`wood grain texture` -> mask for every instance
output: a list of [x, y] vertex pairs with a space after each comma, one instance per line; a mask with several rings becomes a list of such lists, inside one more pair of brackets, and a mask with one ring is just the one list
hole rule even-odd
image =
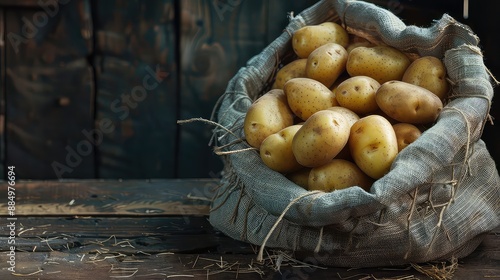
[[[229, 81], [250, 58], [258, 54], [283, 31], [288, 21], [287, 12], [292, 11], [298, 12], [309, 6], [313, 1], [210, 1], [190, 0], [181, 2], [181, 40], [180, 44], [182, 53], [180, 60], [181, 66], [180, 119], [201, 118], [209, 119], [217, 100], [224, 93]], [[219, 158], [215, 156], [209, 144], [213, 127], [203, 123], [191, 123], [180, 126], [180, 133], [178, 167], [178, 176], [182, 178], [216, 176], [222, 168], [222, 164]], [[193, 161], [193, 157], [199, 160]]]
[[94, 62], [96, 70], [97, 92], [96, 135], [99, 135], [97, 169], [97, 177], [111, 179], [122, 178], [126, 179], [137, 178], [169, 178], [174, 177], [178, 86], [177, 81], [177, 66], [176, 47], [177, 43], [174, 7], [174, 0], [156, 0], [152, 1], [94, 1], [96, 36], [96, 56]]
[[[5, 268], [0, 271], [0, 279], [88, 279], [90, 271], [94, 279], [130, 278], [137, 279], [338, 279], [431, 279], [409, 266], [366, 268], [343, 268], [317, 266], [320, 256], [303, 259], [298, 255], [267, 247], [263, 262], [256, 262], [257, 248], [249, 244], [231, 239], [213, 228], [207, 219], [207, 212], [162, 213], [147, 211], [131, 212], [127, 211], [134, 200], [140, 203], [161, 205], [175, 200], [189, 207], [193, 204], [193, 196], [200, 198], [204, 195], [210, 197], [211, 189], [217, 185], [217, 179], [195, 179], [185, 180], [169, 179], [165, 180], [136, 180], [123, 182], [107, 180], [17, 182], [16, 187], [16, 231], [15, 274]], [[500, 227], [486, 235], [481, 245], [469, 256], [459, 260], [453, 279], [491, 279], [500, 277]], [[5, 222], [0, 224], [0, 262], [6, 264], [10, 260], [9, 225]], [[90, 211], [85, 207], [77, 207], [72, 211], [61, 202], [74, 200], [75, 204], [94, 205], [95, 210]], [[6, 204], [0, 205], [2, 220], [7, 219]], [[25, 209], [23, 205], [38, 205], [39, 212]], [[113, 210], [103, 206], [114, 200]], [[432, 264], [418, 264], [422, 266], [429, 266]], [[203, 198], [199, 202], [208, 203]], [[5, 182], [0, 189], [5, 189]]]
[[[16, 215], [20, 216], [57, 215], [55, 216], [94, 215], [135, 216], [194, 215], [208, 215], [210, 198], [217, 185], [215, 180], [209, 179], [196, 179], [185, 181], [178, 179], [166, 179], [164, 180], [133, 180], [125, 181], [109, 180], [67, 181], [63, 183], [55, 181], [44, 181], [24, 182], [20, 181], [16, 183]], [[7, 216], [7, 201], [0, 201], [0, 215]], [[0, 186], [5, 190], [7, 185], [4, 181]]]
[[8, 8], [5, 13], [5, 45], [6, 59], [5, 64], [6, 120], [6, 163], [16, 166], [18, 178], [33, 179], [60, 178], [94, 178], [94, 150], [81, 131], [91, 129], [93, 125], [93, 78], [91, 68], [86, 58], [92, 50], [91, 38], [92, 32], [89, 14], [88, 0], [76, 0], [58, 8], [58, 12], [51, 13], [37, 9]]

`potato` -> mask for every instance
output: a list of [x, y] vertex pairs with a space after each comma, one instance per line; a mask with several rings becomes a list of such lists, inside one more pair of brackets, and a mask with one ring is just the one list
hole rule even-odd
[[348, 54], [344, 47], [335, 43], [328, 43], [321, 46], [316, 49], [308, 56], [306, 66], [306, 77], [316, 80], [330, 88], [340, 75], [345, 71]]
[[250, 106], [246, 114], [244, 122], [244, 133], [246, 140], [250, 146], [259, 149], [262, 141], [270, 135], [279, 131], [284, 128], [293, 124], [294, 120], [294, 115], [288, 105], [284, 91], [280, 89], [273, 89], [260, 97]]
[[332, 161], [324, 165], [318, 167], [312, 168], [309, 174], [308, 186], [308, 190], [320, 190], [326, 192], [348, 188], [349, 187], [358, 186], [368, 191], [373, 183], [373, 179], [368, 176], [354, 163], [343, 159], [333, 159]]
[[309, 174], [311, 170], [311, 168], [303, 168], [299, 170], [291, 173], [286, 174], [286, 176], [289, 180], [293, 182], [299, 186], [303, 187], [304, 189], [308, 189], [308, 186]]
[[328, 108], [338, 104], [335, 98], [335, 94], [327, 87], [318, 81], [308, 78], [295, 78], [286, 82], [283, 89], [286, 95], [290, 107], [293, 113], [301, 119], [306, 120], [314, 113]]
[[368, 76], [376, 80], [381, 84], [391, 80], [401, 80], [406, 70], [412, 61], [402, 52], [390, 46], [374, 46], [372, 47], [360, 47], [354, 48], [349, 54], [346, 69], [350, 76]]
[[398, 147], [396, 135], [390, 121], [379, 115], [370, 115], [362, 118], [351, 127], [348, 144], [350, 149], [353, 160], [360, 169], [369, 176], [374, 179], [378, 179], [385, 175], [390, 169], [391, 165], [398, 153]]
[[371, 47], [376, 46], [366, 39], [355, 35], [351, 35], [350, 37], [349, 44], [346, 48], [347, 52], [350, 53], [354, 48], [362, 46], [365, 47]]
[[442, 101], [447, 97], [449, 89], [449, 84], [446, 78], [446, 68], [441, 60], [432, 56], [425, 56], [414, 60], [406, 70], [402, 78], [402, 81], [423, 87], [437, 95]]
[[327, 108], [327, 110], [336, 111], [340, 113], [345, 117], [348, 122], [350, 127], [356, 122], [360, 119], [359, 115], [347, 108], [340, 106], [332, 106], [334, 107]]
[[306, 58], [302, 59], [297, 59], [287, 64], [280, 69], [278, 71], [276, 74], [276, 78], [273, 87], [274, 88], [282, 89], [284, 84], [289, 80], [293, 78], [301, 77], [305, 77], [306, 76], [305, 72], [306, 68], [307, 60]]
[[396, 123], [398, 124], [393, 124], [393, 128], [395, 132], [397, 140], [398, 146], [398, 151], [400, 151], [420, 137], [422, 133], [419, 128], [414, 125], [407, 123]]
[[321, 46], [327, 43], [335, 43], [339, 44], [345, 48], [348, 44], [349, 40], [349, 36], [344, 28], [338, 24], [333, 22], [327, 22], [317, 25], [308, 25], [296, 30], [292, 36], [292, 48], [299, 58], [307, 58], [312, 51]]
[[343, 149], [347, 142], [349, 135], [349, 123], [341, 113], [329, 110], [322, 110], [314, 114], [309, 118], [305, 122], [295, 135], [292, 142], [292, 149], [296, 159], [302, 165], [306, 167], [316, 167], [328, 163]]
[[366, 76], [354, 76], [344, 81], [336, 88], [335, 93], [336, 100], [341, 106], [349, 109], [358, 114], [367, 114], [375, 112], [379, 108], [375, 98], [376, 92], [381, 85], [373, 78]]
[[424, 124], [434, 122], [439, 115], [443, 107], [441, 99], [427, 89], [411, 84], [400, 81], [391, 81], [381, 85], [376, 94], [376, 100], [381, 110], [385, 112], [390, 117], [400, 122], [415, 124]]
[[292, 150], [292, 141], [294, 136], [301, 126], [302, 125], [293, 125], [285, 128], [276, 133], [270, 135], [263, 140], [260, 147], [260, 156], [266, 166], [275, 171], [282, 173], [287, 173], [296, 171], [302, 168], [302, 167], [296, 160]]

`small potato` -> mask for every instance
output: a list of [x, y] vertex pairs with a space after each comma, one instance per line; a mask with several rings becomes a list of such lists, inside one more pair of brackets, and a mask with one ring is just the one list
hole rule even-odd
[[282, 173], [287, 173], [299, 170], [302, 167], [296, 160], [292, 150], [292, 141], [294, 136], [301, 126], [302, 125], [293, 125], [285, 128], [276, 133], [270, 135], [263, 140], [260, 147], [260, 156], [266, 166], [275, 171]]
[[347, 72], [352, 76], [368, 76], [376, 80], [381, 84], [391, 80], [401, 80], [406, 70], [411, 62], [407, 56], [399, 50], [389, 46], [375, 46], [371, 47], [359, 47], [352, 49], [348, 56], [348, 60], [346, 66]]
[[305, 122], [295, 135], [292, 142], [292, 149], [296, 159], [302, 165], [306, 167], [316, 167], [328, 163], [343, 149], [347, 142], [349, 135], [349, 123], [340, 113], [329, 110], [322, 110], [314, 114], [308, 119]]
[[294, 115], [288, 105], [285, 93], [279, 89], [273, 89], [260, 97], [250, 106], [245, 116], [244, 125], [244, 133], [246, 140], [250, 146], [259, 149], [263, 140], [270, 135], [279, 131], [284, 128], [293, 124], [294, 120]]
[[299, 58], [307, 58], [312, 51], [321, 46], [327, 43], [335, 43], [339, 44], [345, 48], [348, 45], [349, 37], [346, 30], [338, 24], [333, 22], [327, 22], [317, 25], [311, 25], [305, 26], [295, 31], [292, 37], [292, 48]]
[[306, 70], [306, 77], [316, 80], [330, 88], [337, 79], [345, 70], [348, 54], [344, 47], [335, 43], [328, 43], [321, 46], [314, 50], [307, 58]]
[[277, 72], [275, 81], [273, 87], [274, 88], [282, 89], [284, 84], [289, 80], [293, 78], [301, 77], [305, 77], [306, 76], [305, 72], [306, 68], [307, 60], [306, 58], [302, 59], [297, 59], [293, 61], [292, 61], [284, 66]]
[[391, 81], [381, 85], [376, 94], [376, 100], [381, 110], [385, 112], [390, 117], [400, 122], [415, 124], [424, 124], [434, 122], [439, 115], [443, 107], [441, 99], [427, 89], [411, 84], [400, 81]]
[[419, 128], [414, 125], [407, 123], [396, 123], [398, 124], [393, 124], [393, 128], [396, 134], [396, 136], [398, 144], [398, 151], [400, 151], [406, 147], [420, 137], [422, 133]]
[[358, 186], [368, 191], [373, 183], [373, 179], [368, 176], [354, 163], [343, 159], [333, 159], [332, 161], [324, 165], [318, 167], [312, 168], [309, 175], [308, 188], [310, 190], [320, 190], [326, 192], [348, 188], [349, 187]]
[[289, 106], [294, 114], [303, 120], [307, 120], [314, 113], [328, 108], [338, 104], [335, 98], [335, 94], [327, 87], [318, 81], [308, 78], [294, 78], [285, 83], [283, 90], [284, 90]]
[[375, 112], [379, 108], [375, 98], [376, 92], [381, 85], [373, 78], [366, 76], [354, 76], [344, 81], [336, 88], [335, 93], [336, 100], [341, 106], [349, 109], [358, 114], [367, 114]]
[[447, 97], [449, 89], [449, 84], [446, 78], [446, 68], [441, 60], [432, 56], [424, 56], [413, 61], [407, 69], [402, 77], [402, 81], [416, 85], [425, 88], [438, 96], [442, 101]]
[[304, 189], [308, 189], [308, 186], [309, 174], [311, 170], [311, 168], [303, 168], [299, 170], [291, 173], [286, 174], [286, 176], [289, 180], [293, 182], [299, 186], [303, 187]]
[[390, 121], [379, 115], [370, 115], [360, 119], [351, 128], [348, 144], [354, 161], [361, 170], [373, 179], [378, 179], [385, 175], [390, 169], [391, 165], [398, 153], [398, 147], [396, 135]]

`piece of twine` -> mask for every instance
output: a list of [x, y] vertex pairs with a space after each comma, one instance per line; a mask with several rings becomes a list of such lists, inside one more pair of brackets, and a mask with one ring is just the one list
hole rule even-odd
[[283, 218], [288, 210], [296, 203], [301, 199], [308, 196], [316, 194], [323, 193], [322, 191], [311, 191], [303, 194], [292, 200], [283, 211], [274, 224], [264, 239], [261, 246], [257, 257], [257, 261], [262, 262], [263, 260], [263, 254], [265, 246], [268, 240], [276, 228], [279, 223]]

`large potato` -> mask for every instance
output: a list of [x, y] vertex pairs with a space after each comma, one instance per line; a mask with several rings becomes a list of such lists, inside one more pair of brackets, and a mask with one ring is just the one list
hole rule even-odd
[[307, 58], [312, 51], [321, 46], [328, 43], [335, 43], [339, 44], [345, 48], [348, 44], [349, 40], [349, 36], [344, 28], [338, 24], [333, 22], [327, 22], [317, 25], [307, 25], [295, 31], [292, 37], [292, 48], [299, 58]]
[[283, 89], [287, 98], [289, 106], [295, 115], [303, 120], [307, 120], [314, 113], [328, 108], [338, 104], [335, 98], [335, 94], [327, 87], [318, 81], [308, 78], [295, 78], [286, 82]]
[[287, 101], [284, 91], [280, 89], [273, 89], [260, 97], [250, 106], [246, 114], [244, 122], [244, 133], [246, 140], [250, 146], [259, 149], [263, 140], [270, 135], [277, 132], [286, 127], [292, 125], [294, 121], [294, 117], [293, 113], [289, 107]]
[[391, 80], [401, 80], [406, 70], [412, 61], [402, 52], [390, 46], [382, 46], [364, 47], [360, 46], [353, 49], [349, 52], [346, 68], [347, 72], [352, 76], [368, 76], [376, 80], [381, 84]]
[[349, 109], [358, 114], [367, 114], [375, 112], [379, 109], [378, 105], [375, 99], [376, 92], [381, 85], [373, 78], [366, 76], [354, 76], [342, 82], [335, 90], [335, 96], [337, 101], [341, 106]]
[[276, 133], [270, 135], [263, 140], [260, 147], [260, 156], [266, 166], [275, 171], [282, 173], [287, 173], [296, 171], [302, 168], [302, 167], [296, 160], [292, 150], [292, 141], [294, 136], [301, 126], [302, 125], [293, 125], [285, 128]]
[[345, 107], [339, 106], [334, 106], [326, 109], [328, 110], [335, 111], [340, 113], [345, 117], [348, 122], [350, 127], [356, 122], [360, 119], [359, 115], [354, 112], [351, 110]]
[[390, 169], [391, 165], [398, 153], [398, 147], [396, 135], [390, 121], [379, 115], [370, 115], [362, 118], [351, 127], [351, 129], [348, 143], [353, 160], [360, 169], [369, 176], [374, 179], [382, 178]]
[[449, 89], [449, 84], [446, 78], [447, 73], [443, 62], [438, 58], [431, 56], [424, 56], [413, 61], [407, 69], [402, 77], [402, 81], [416, 85], [425, 88], [438, 96], [442, 101], [447, 97]]
[[[351, 126], [361, 118], [356, 113], [349, 109], [341, 106], [335, 106], [327, 109], [328, 110], [339, 112], [341, 114], [342, 114], [347, 121], [349, 126], [349, 131]], [[352, 161], [352, 158], [348, 145], [344, 145], [346, 146], [334, 157], [337, 159], [341, 159], [348, 160]]]
[[307, 58], [306, 71], [306, 77], [316, 80], [330, 88], [340, 75], [345, 71], [348, 54], [344, 47], [335, 43], [328, 43], [321, 46], [314, 50]]
[[316, 167], [330, 162], [345, 146], [349, 137], [349, 122], [343, 117], [341, 113], [329, 110], [322, 110], [317, 112], [307, 119], [295, 135], [292, 142], [292, 149], [296, 159], [302, 165], [306, 167]]
[[374, 180], [368, 176], [354, 163], [343, 159], [333, 159], [332, 161], [324, 165], [316, 167], [311, 169], [309, 174], [308, 187], [309, 190], [320, 190], [326, 192], [348, 188], [349, 187], [358, 186], [368, 191]]
[[400, 122], [415, 124], [427, 124], [435, 121], [439, 115], [443, 107], [441, 99], [427, 89], [411, 84], [400, 81], [391, 81], [381, 85], [376, 94], [376, 100], [381, 110], [385, 112], [390, 117]]
[[350, 42], [348, 46], [347, 45], [346, 50], [349, 54], [354, 48], [361, 47], [371, 47], [376, 46], [369, 41], [361, 37], [354, 35], [352, 35], [349, 41]]
[[406, 147], [420, 137], [422, 133], [420, 129], [414, 125], [407, 123], [396, 123], [398, 124], [393, 124], [393, 128], [395, 132], [398, 144], [398, 151], [400, 151]]
[[274, 83], [273, 88], [282, 89], [284, 84], [289, 80], [293, 78], [302, 77], [306, 77], [306, 69], [307, 59], [305, 58], [303, 59], [297, 59], [283, 66], [276, 74], [276, 78]]

